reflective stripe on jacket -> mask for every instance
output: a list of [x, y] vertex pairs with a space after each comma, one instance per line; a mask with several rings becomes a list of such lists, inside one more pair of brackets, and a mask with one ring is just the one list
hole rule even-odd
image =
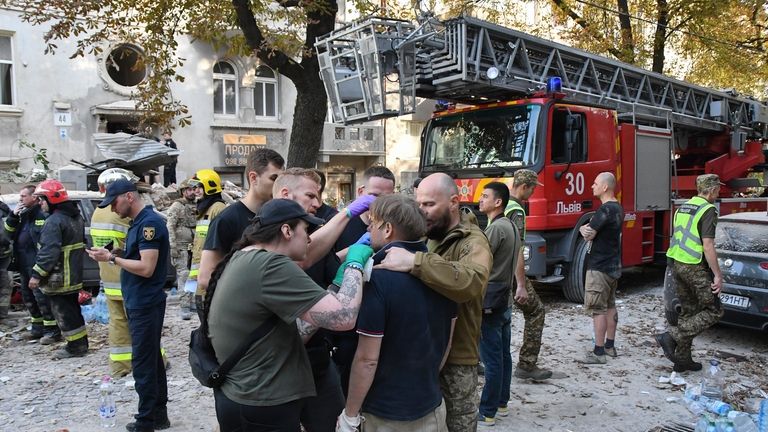
[[692, 198], [680, 207], [675, 213], [673, 225], [673, 233], [667, 253], [667, 257], [679, 262], [687, 264], [697, 264], [702, 262], [703, 256], [703, 244], [698, 227], [699, 221], [707, 209], [715, 207], [703, 198], [697, 196]]
[[[123, 250], [125, 247], [125, 240], [130, 224], [130, 218], [122, 218], [108, 208], [96, 208], [92, 216], [90, 228], [90, 233], [94, 247], [103, 247], [112, 241], [113, 245], [113, 250]], [[120, 282], [120, 267], [104, 262], [99, 262], [99, 273], [103, 286], [105, 294], [110, 297], [122, 298]]]
[[222, 202], [215, 202], [208, 208], [204, 214], [200, 215], [197, 220], [195, 230], [195, 236], [193, 244], [191, 266], [189, 276], [188, 276], [190, 280], [197, 280], [199, 273], [199, 266], [201, 259], [202, 251], [211, 221], [221, 213], [225, 209], [226, 205]]

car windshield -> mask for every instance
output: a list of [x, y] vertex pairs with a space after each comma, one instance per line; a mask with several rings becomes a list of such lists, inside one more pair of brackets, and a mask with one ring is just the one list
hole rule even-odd
[[539, 156], [539, 146], [535, 139], [539, 115], [541, 110], [540, 105], [519, 105], [501, 108], [485, 109], [434, 118], [425, 141], [426, 148], [423, 169], [429, 171], [439, 171], [445, 169], [500, 167], [520, 168], [535, 165]]
[[718, 249], [741, 252], [768, 253], [768, 225], [762, 224], [752, 224], [744, 222], [720, 221], [717, 226], [715, 242], [715, 247]]

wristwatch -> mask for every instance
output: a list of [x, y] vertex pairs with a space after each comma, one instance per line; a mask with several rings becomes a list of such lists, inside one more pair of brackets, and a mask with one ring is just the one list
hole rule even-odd
[[108, 262], [112, 265], [116, 265], [116, 255], [112, 254], [111, 253], [108, 259]]

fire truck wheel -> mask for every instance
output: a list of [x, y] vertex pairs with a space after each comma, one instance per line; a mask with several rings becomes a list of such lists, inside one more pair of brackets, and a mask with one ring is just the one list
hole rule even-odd
[[573, 259], [570, 263], [566, 277], [563, 283], [563, 293], [567, 300], [577, 303], [583, 303], [585, 288], [584, 286], [586, 270], [587, 243], [580, 237], [574, 249]]

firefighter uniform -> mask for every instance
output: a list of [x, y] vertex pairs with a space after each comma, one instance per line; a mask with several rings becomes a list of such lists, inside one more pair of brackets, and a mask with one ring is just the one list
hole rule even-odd
[[[515, 372], [516, 376], [525, 375], [524, 371], [529, 372], [536, 371], [545, 321], [545, 307], [530, 281], [526, 277], [525, 283], [528, 296], [527, 300], [523, 305], [514, 300], [515, 306], [522, 311], [524, 318], [524, 330], [522, 342], [519, 352], [518, 364]], [[511, 196], [504, 213], [517, 228], [520, 234], [521, 245], [524, 244], [526, 232], [526, 213], [523, 207], [517, 199]], [[516, 283], [511, 287], [516, 290]]]
[[[177, 286], [181, 291], [179, 301], [182, 312], [182, 317], [187, 319], [191, 313], [189, 308], [192, 303], [194, 293], [184, 290], [185, 285], [190, 272], [189, 267], [191, 247], [195, 236], [196, 222], [196, 212], [194, 202], [182, 197], [173, 202], [167, 213], [167, 226], [169, 233], [171, 257], [176, 270], [177, 280]], [[185, 186], [185, 182], [182, 182], [182, 186]], [[180, 190], [185, 189], [181, 186]]]
[[30, 315], [30, 322], [32, 326], [31, 336], [36, 339], [40, 338], [45, 334], [56, 335], [60, 333], [51, 309], [49, 298], [40, 290], [30, 290], [28, 285], [37, 256], [37, 247], [46, 217], [39, 205], [35, 205], [18, 214], [10, 213], [4, 221], [4, 229], [13, 242], [13, 262], [12, 266], [19, 274], [21, 281], [21, 293], [26, 307]]
[[205, 292], [197, 287], [197, 281], [203, 248], [210, 224], [215, 217], [216, 217], [225, 209], [226, 205], [220, 201], [216, 201], [201, 214], [198, 214], [196, 221], [194, 240], [192, 248], [192, 254], [191, 265], [188, 279], [194, 282], [195, 292], [194, 290], [195, 297], [205, 296]]
[[[109, 329], [108, 333], [110, 346], [109, 361], [112, 377], [120, 377], [126, 375], [131, 372], [131, 340], [126, 313], [124, 308], [120, 278], [120, 268], [100, 261], [99, 266], [99, 274], [109, 310]], [[92, 216], [90, 231], [94, 247], [103, 247], [112, 242], [114, 250], [125, 250], [125, 240], [130, 224], [130, 218], [122, 218], [108, 208], [96, 208]]]
[[[718, 297], [711, 291], [712, 275], [704, 256], [702, 234], [707, 233], [713, 234], [717, 218], [717, 208], [699, 195], [690, 199], [675, 212], [673, 227], [673, 234], [667, 254], [676, 283], [676, 291], [682, 307], [676, 326], [670, 326], [669, 333], [676, 343], [674, 354], [675, 363], [692, 364], [691, 348], [694, 337], [719, 321], [724, 312]], [[719, 179], [714, 175], [702, 175], [697, 180], [697, 187], [700, 182], [718, 184]], [[707, 212], [713, 212], [706, 219]]]
[[66, 347], [54, 354], [55, 359], [86, 355], [88, 349], [87, 329], [81, 313], [78, 298], [79, 291], [82, 287], [82, 276], [83, 260], [85, 255], [84, 222], [76, 203], [69, 201], [67, 192], [58, 180], [47, 180], [39, 184], [34, 194], [42, 197], [46, 200], [51, 214], [46, 220], [41, 233], [36, 263], [33, 267], [31, 280], [39, 281], [39, 287], [50, 299], [54, 317], [67, 343]]

